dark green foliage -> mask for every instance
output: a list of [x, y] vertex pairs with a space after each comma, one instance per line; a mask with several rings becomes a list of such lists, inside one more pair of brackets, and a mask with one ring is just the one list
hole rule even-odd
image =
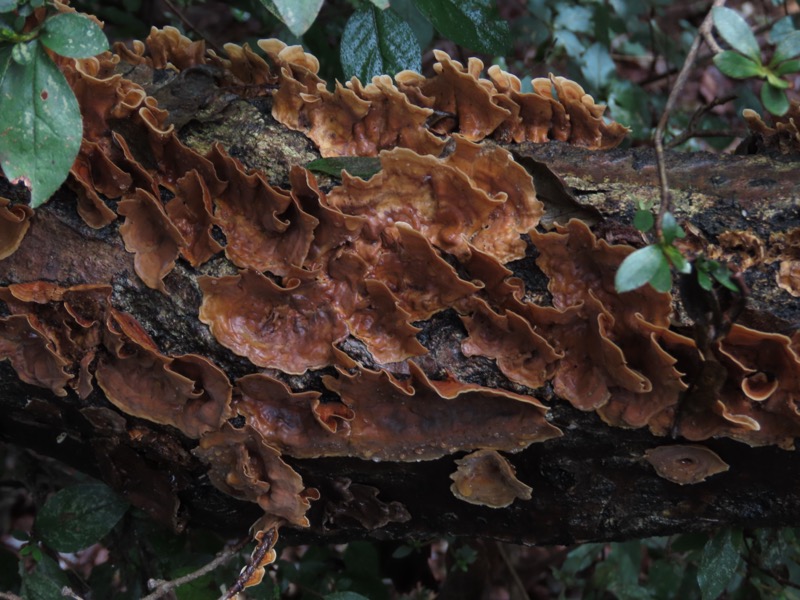
[[393, 75], [406, 69], [421, 72], [421, 51], [414, 33], [410, 25], [391, 9], [380, 10], [372, 6], [366, 6], [352, 14], [343, 31], [340, 49], [340, 55], [345, 77], [355, 76], [362, 82], [370, 82], [373, 77], [384, 74]]
[[128, 508], [128, 503], [119, 497], [106, 484], [80, 484], [61, 490], [49, 498], [37, 516], [35, 531], [39, 538], [54, 550], [61, 552], [74, 552], [87, 547], [99, 541], [116, 525]]

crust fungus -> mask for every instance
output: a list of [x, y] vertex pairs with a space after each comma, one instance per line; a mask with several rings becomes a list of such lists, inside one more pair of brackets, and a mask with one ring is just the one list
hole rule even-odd
[[800, 131], [797, 126], [800, 121], [800, 103], [794, 99], [790, 104], [788, 111], [780, 117], [770, 116], [773, 122], [772, 126], [766, 124], [758, 113], [750, 109], [746, 109], [741, 113], [753, 135], [757, 137], [764, 148], [768, 150], [776, 149], [785, 154], [800, 153]]
[[530, 500], [532, 488], [519, 481], [516, 477], [515, 469], [508, 460], [493, 450], [479, 450], [455, 461], [458, 466], [457, 470], [449, 476], [454, 482], [450, 487], [453, 494], [459, 499], [469, 503], [494, 508], [504, 508], [510, 505], [517, 499]]
[[21, 243], [30, 225], [30, 220], [33, 215], [33, 210], [26, 205], [17, 204], [11, 205], [9, 200], [0, 197], [0, 260], [6, 258], [15, 252]]
[[661, 446], [647, 450], [644, 457], [654, 468], [659, 476], [679, 485], [697, 484], [716, 474], [728, 471], [730, 467], [718, 455], [706, 447], [698, 445], [670, 445]]
[[0, 360], [8, 359], [20, 378], [27, 383], [50, 389], [56, 396], [66, 396], [65, 386], [72, 377], [64, 370], [69, 362], [56, 353], [44, 333], [33, 326], [28, 316], [22, 315], [13, 315], [6, 318], [0, 318]]

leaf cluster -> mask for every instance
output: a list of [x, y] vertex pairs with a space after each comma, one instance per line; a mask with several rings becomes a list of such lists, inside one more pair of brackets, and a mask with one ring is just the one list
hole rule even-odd
[[4, 109], [0, 112], [0, 165], [6, 177], [13, 182], [23, 182], [31, 191], [31, 203], [34, 208], [45, 202], [65, 180], [80, 147], [82, 136], [82, 121], [78, 103], [69, 85], [51, 55], [75, 58], [91, 57], [107, 49], [107, 39], [96, 23], [78, 13], [60, 12], [54, 5], [41, 0], [0, 0], [0, 100]]
[[737, 12], [726, 7], [715, 7], [713, 11], [714, 25], [719, 33], [732, 49], [723, 51], [714, 56], [714, 63], [721, 72], [730, 77], [737, 79], [759, 78], [766, 80], [761, 89], [761, 100], [765, 108], [774, 115], [781, 116], [788, 111], [790, 104], [785, 90], [791, 86], [786, 77], [800, 72], [800, 32], [794, 28], [791, 18], [786, 17], [776, 22], [770, 32], [770, 39], [774, 47], [771, 58], [766, 64], [762, 62], [761, 49], [755, 35], [745, 20]]

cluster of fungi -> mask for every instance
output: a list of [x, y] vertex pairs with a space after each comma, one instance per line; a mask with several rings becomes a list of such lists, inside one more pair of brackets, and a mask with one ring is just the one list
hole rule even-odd
[[[194, 453], [207, 464], [211, 481], [225, 493], [257, 503], [266, 513], [260, 529], [283, 523], [307, 527], [309, 502], [319, 497], [282, 458], [352, 457], [388, 461], [420, 461], [466, 452], [452, 474], [454, 495], [468, 502], [499, 508], [532, 496], [504, 455], [563, 434], [547, 420], [548, 407], [535, 393], [548, 385], [558, 398], [582, 410], [595, 411], [607, 424], [699, 441], [722, 435], [748, 444], [792, 447], [799, 432], [800, 365], [798, 340], [737, 325], [710, 349], [728, 375], [711, 397], [695, 397], [692, 411], [676, 410], [705, 359], [694, 340], [671, 328], [672, 297], [646, 286], [620, 296], [614, 290], [614, 273], [633, 247], [607, 244], [579, 219], [543, 231], [543, 208], [528, 172], [492, 140], [506, 142], [558, 140], [597, 150], [614, 147], [627, 129], [602, 117], [603, 110], [576, 83], [557, 77], [534, 80], [532, 93], [522, 93], [519, 79], [493, 66], [482, 79], [482, 62], [471, 58], [466, 67], [438, 51], [430, 79], [410, 72], [327, 88], [313, 56], [274, 40], [258, 42], [263, 54], [228, 44], [225, 59], [169, 29], [153, 32], [146, 41], [86, 60], [62, 60], [61, 67], [79, 100], [84, 120], [84, 140], [68, 181], [81, 217], [93, 229], [123, 218], [119, 231], [143, 284], [168, 294], [163, 280], [180, 257], [195, 269], [223, 251], [236, 274], [196, 277], [203, 297], [198, 316], [221, 345], [252, 363], [254, 371], [233, 381], [209, 359], [198, 355], [166, 356], [134, 317], [113, 307], [109, 281], [66, 287], [41, 280], [0, 287], [8, 316], [0, 318], [0, 359], [9, 359], [21, 379], [59, 395], [87, 398], [96, 386], [123, 414], [174, 427], [197, 442]], [[272, 117], [287, 127], [307, 134], [323, 156], [379, 156], [382, 169], [367, 181], [343, 173], [341, 184], [322, 189], [314, 175], [300, 165], [290, 166], [290, 189], [279, 188], [216, 145], [203, 154], [180, 142], [166, 112], [137, 84], [120, 74], [120, 63], [177, 71], [210, 64], [225, 74], [221, 85], [271, 95]], [[525, 394], [460, 381], [451, 373], [426, 371], [428, 350], [417, 338], [414, 324], [449, 308], [458, 314], [466, 333], [459, 348], [463, 355], [486, 357]], [[673, 449], [645, 457], [676, 483], [694, 483], [728, 467], [702, 446], [668, 446]], [[33, 214], [27, 206], [5, 202], [0, 208], [0, 256], [7, 257], [19, 246]], [[529, 246], [535, 247], [538, 267], [548, 279], [551, 302], [535, 301], [506, 265], [524, 257]], [[321, 369], [326, 393], [292, 390], [280, 376]], [[344, 339], [358, 339], [373, 359], [367, 366], [342, 348]], [[374, 489], [348, 490], [374, 500]], [[401, 506], [386, 518], [408, 519]]]

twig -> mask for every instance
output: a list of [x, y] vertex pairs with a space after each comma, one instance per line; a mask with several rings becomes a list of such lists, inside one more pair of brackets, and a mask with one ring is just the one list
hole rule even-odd
[[277, 540], [277, 529], [273, 526], [265, 532], [255, 548], [247, 565], [242, 571], [234, 584], [226, 594], [222, 596], [221, 600], [229, 600], [245, 589], [245, 588], [258, 569], [262, 569], [264, 559]]
[[65, 597], [71, 598], [74, 600], [83, 600], [83, 598], [77, 594], [68, 586], [64, 586], [61, 590], [61, 595]]
[[168, 581], [151, 579], [148, 583], [148, 586], [153, 592], [145, 597], [141, 600], [157, 600], [165, 596], [174, 589], [180, 586], [195, 580], [223, 565], [240, 552], [249, 541], [249, 537], [245, 537], [233, 546], [220, 552], [213, 560], [197, 570], [174, 580]]
[[15, 594], [8, 592], [0, 592], [0, 600], [22, 600], [24, 599]]
[[712, 6], [700, 27], [697, 35], [693, 41], [677, 79], [669, 96], [663, 113], [655, 130], [654, 141], [661, 193], [661, 201], [656, 222], [656, 231], [660, 239], [662, 235], [662, 225], [664, 214], [672, 211], [672, 201], [668, 186], [664, 156], [663, 139], [669, 117], [686, 82], [697, 55], [704, 36], [702, 32], [706, 29], [710, 30], [712, 23], [712, 9], [724, 5], [727, 0], [714, 0]]
[[674, 147], [694, 137], [723, 137], [732, 135], [730, 132], [705, 130], [697, 130], [696, 126], [700, 118], [717, 106], [724, 104], [736, 98], [735, 94], [730, 94], [722, 98], [716, 98], [698, 109], [693, 113], [684, 132], [670, 141], [666, 146], [668, 149]]
[[170, 10], [184, 25], [188, 29], [195, 32], [200, 37], [205, 40], [208, 45], [218, 54], [222, 54], [220, 47], [204, 32], [195, 26], [171, 0], [163, 0], [166, 5]]
[[530, 600], [530, 596], [528, 594], [524, 585], [503, 546], [500, 542], [495, 542], [497, 549], [521, 595], [524, 600]]

